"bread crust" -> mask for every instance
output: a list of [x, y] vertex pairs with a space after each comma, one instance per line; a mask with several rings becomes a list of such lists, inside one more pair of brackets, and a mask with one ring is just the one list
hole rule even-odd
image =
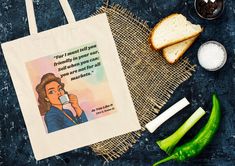
[[184, 48], [181, 54], [179, 54], [179, 55], [175, 60], [174, 62], [170, 61], [167, 56], [166, 53], [166, 52], [163, 48], [162, 52], [163, 56], [167, 61], [168, 63], [173, 64], [178, 61], [180, 57], [182, 57], [184, 53], [188, 50], [189, 47], [193, 44], [200, 34], [198, 34], [194, 40], [190, 43], [187, 45], [188, 46]]
[[151, 31], [149, 36], [148, 41], [150, 45], [151, 48], [155, 50], [161, 50], [159, 49], [158, 49], [155, 47], [154, 46], [152, 43], [153, 43], [152, 40], [153, 36], [152, 38], [154, 30], [161, 24], [164, 20], [174, 16], [174, 15], [178, 15], [178, 13], [174, 13], [160, 20], [154, 27]]
[[151, 30], [149, 40], [148, 39], [151, 48], [158, 51], [159, 50], [165, 47], [178, 43], [185, 40], [189, 39], [198, 35], [203, 31], [203, 28], [200, 29], [202, 30], [197, 33], [194, 33], [194, 34], [188, 37], [182, 38], [182, 39], [171, 42], [158, 48], [153, 45], [153, 33], [163, 21], [172, 17], [176, 15], [181, 15], [178, 13], [174, 13], [164, 18], [154, 26], [155, 27]]

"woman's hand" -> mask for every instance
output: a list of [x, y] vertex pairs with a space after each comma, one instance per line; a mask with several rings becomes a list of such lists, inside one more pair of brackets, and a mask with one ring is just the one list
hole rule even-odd
[[78, 103], [78, 100], [76, 95], [71, 94], [67, 95], [69, 96], [69, 99], [72, 106], [75, 110], [77, 114], [78, 118], [82, 113], [82, 111]]

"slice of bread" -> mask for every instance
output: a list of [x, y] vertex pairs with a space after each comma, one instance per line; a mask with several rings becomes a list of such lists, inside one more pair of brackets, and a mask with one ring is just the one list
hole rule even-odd
[[176, 62], [186, 51], [193, 43], [199, 35], [196, 36], [183, 41], [167, 47], [163, 48], [163, 50], [162, 50], [164, 58], [170, 63], [172, 64]]
[[203, 31], [200, 25], [195, 25], [188, 21], [187, 21], [186, 17], [181, 14], [179, 14], [175, 13], [165, 18], [156, 25], [151, 32], [149, 40], [151, 45], [154, 49], [158, 50], [162, 48], [182, 41], [193, 37], [198, 35], [198, 34]]

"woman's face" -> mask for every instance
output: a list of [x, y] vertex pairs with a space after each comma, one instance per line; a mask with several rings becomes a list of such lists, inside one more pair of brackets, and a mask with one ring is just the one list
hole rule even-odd
[[57, 82], [55, 81], [53, 81], [51, 82], [47, 84], [46, 83], [45, 89], [47, 97], [49, 101], [52, 105], [61, 105], [61, 103], [59, 99], [59, 97], [65, 94], [65, 92], [61, 85]]

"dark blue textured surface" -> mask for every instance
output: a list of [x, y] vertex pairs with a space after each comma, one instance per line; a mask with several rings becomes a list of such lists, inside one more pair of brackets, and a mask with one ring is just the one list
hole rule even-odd
[[[164, 138], [176, 129], [200, 106], [210, 111], [211, 106], [211, 99], [210, 95], [213, 91], [217, 92], [221, 100], [222, 108], [222, 118], [220, 127], [213, 140], [201, 155], [189, 161], [180, 164], [176, 162], [169, 162], [164, 165], [235, 165], [235, 99], [235, 4], [234, 0], [227, 0], [223, 15], [219, 19], [212, 21], [205, 21], [196, 16], [193, 6], [193, 0], [174, 0], [170, 1], [162, 0], [112, 0], [111, 3], [118, 3], [127, 8], [140, 18], [147, 21], [151, 28], [162, 18], [172, 13], [176, 12], [183, 13], [190, 21], [203, 25], [205, 29], [201, 36], [191, 48], [185, 54], [193, 63], [198, 64], [196, 56], [199, 46], [204, 42], [210, 40], [215, 40], [223, 44], [227, 50], [228, 56], [228, 60], [225, 66], [220, 70], [216, 72], [208, 72], [204, 70], [198, 65], [197, 70], [191, 78], [180, 86], [175, 92], [172, 97], [164, 108], [168, 107], [175, 102], [185, 96], [191, 101], [191, 105], [185, 110], [179, 113], [164, 124], [153, 134], [146, 132], [130, 150], [120, 158], [108, 164], [107, 165], [123, 165], [128, 166], [135, 165], [139, 166], [144, 165], [150, 165], [154, 162], [166, 156], [155, 144], [155, 140]], [[60, 155], [43, 160], [37, 162], [34, 158], [29, 140], [28, 135], [16, 95], [11, 80], [1, 49], [0, 51], [0, 134], [1, 147], [0, 152], [0, 165], [86, 165], [106, 165], [102, 158], [97, 156], [87, 147], [79, 149]], [[1, 43], [29, 35], [24, 0], [0, 0], [0, 41]], [[39, 32], [62, 25], [67, 23], [65, 17], [59, 4], [58, 0], [34, 0], [37, 21]], [[102, 5], [102, 0], [69, 0], [77, 20], [86, 18]], [[184, 138], [180, 143], [181, 144], [193, 137], [206, 121], [209, 114], [207, 114]]]

